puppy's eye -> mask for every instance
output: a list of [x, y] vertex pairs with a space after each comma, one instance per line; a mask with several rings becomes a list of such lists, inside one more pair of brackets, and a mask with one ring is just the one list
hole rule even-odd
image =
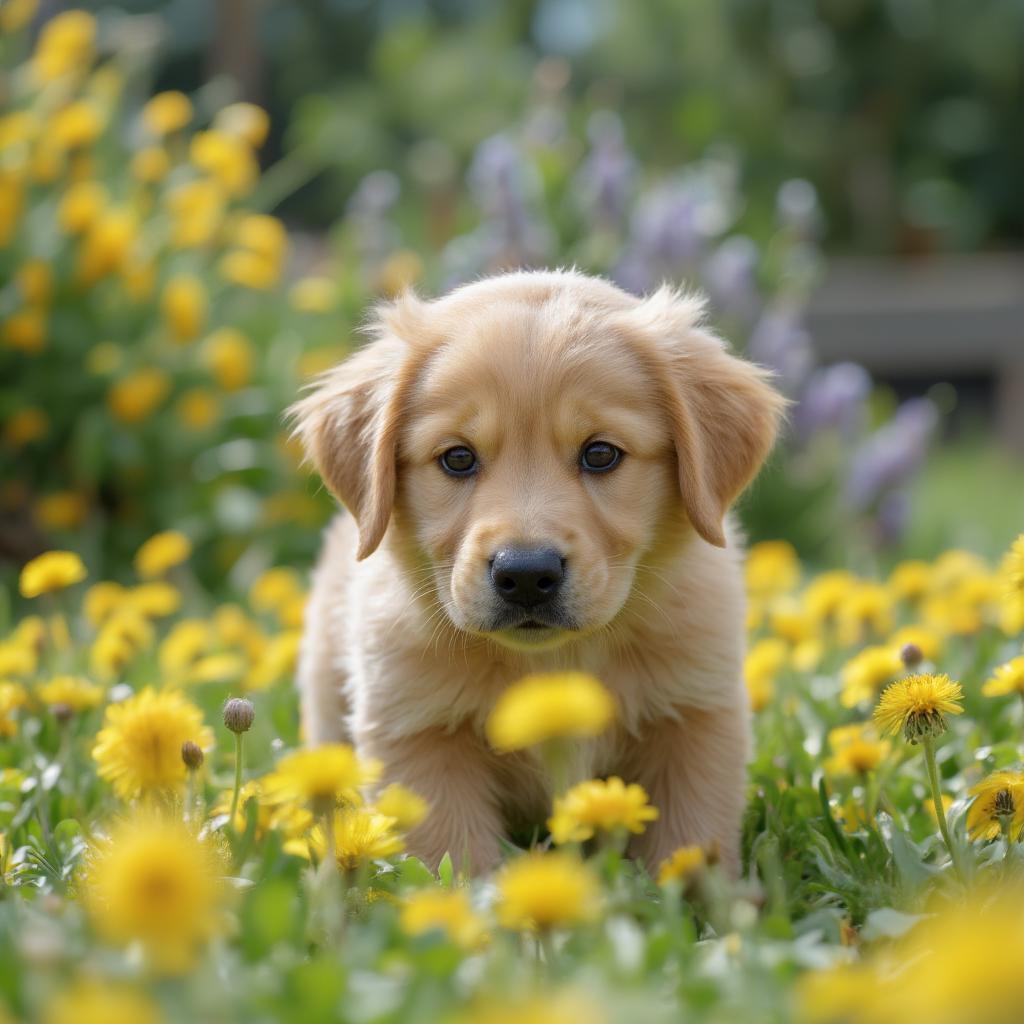
[[460, 477], [472, 475], [478, 467], [477, 457], [471, 449], [463, 446], [455, 446], [445, 451], [440, 457], [439, 461], [444, 471], [451, 475]]
[[581, 466], [584, 470], [592, 472], [605, 472], [614, 468], [620, 461], [623, 453], [620, 449], [610, 443], [597, 441], [585, 445], [581, 452], [580, 459]]

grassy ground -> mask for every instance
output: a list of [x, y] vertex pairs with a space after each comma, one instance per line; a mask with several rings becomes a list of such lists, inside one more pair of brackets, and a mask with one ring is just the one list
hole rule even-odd
[[[409, 794], [392, 794], [371, 806], [352, 804], [362, 769], [344, 749], [298, 761], [287, 753], [300, 745], [291, 676], [303, 593], [291, 573], [271, 574], [239, 605], [214, 605], [192, 589], [186, 566], [171, 569], [180, 579], [131, 589], [70, 587], [32, 599], [0, 641], [2, 884], [0, 901], [0, 991], [13, 1017], [31, 1020], [140, 1020], [539, 1021], [884, 1022], [896, 1010], [931, 1006], [935, 975], [919, 965], [964, 962], [963, 929], [947, 923], [965, 905], [984, 923], [1006, 903], [1022, 867], [1016, 836], [1024, 814], [1024, 775], [1002, 775], [973, 799], [972, 786], [1019, 761], [1024, 662], [1011, 663], [999, 685], [985, 684], [998, 666], [1020, 654], [1024, 609], [1002, 589], [1010, 577], [960, 553], [905, 567], [885, 584], [833, 573], [807, 579], [785, 545], [754, 549], [750, 571], [752, 645], [747, 667], [757, 742], [744, 825], [745, 877], [729, 882], [714, 864], [714, 851], [687, 849], [652, 877], [622, 856], [629, 827], [642, 828], [642, 793], [614, 799], [593, 785], [560, 809], [573, 830], [597, 821], [595, 838], [554, 848], [550, 837], [530, 856], [512, 847], [497, 875], [469, 882], [447, 861], [436, 876], [402, 851], [402, 832], [421, 810]], [[1019, 1004], [1020, 971], [984, 971], [1024, 952], [1017, 916], [984, 925], [984, 939], [1000, 946], [965, 974], [947, 971], [930, 1021], [1011, 1020]], [[879, 734], [869, 721], [881, 689], [909, 673], [899, 653], [911, 639], [925, 656], [918, 670], [947, 672], [964, 686], [922, 744]], [[256, 716], [243, 741], [242, 800], [231, 816], [236, 744], [220, 717], [224, 698], [245, 692]], [[190, 776], [179, 754], [184, 739], [206, 748], [203, 767]], [[949, 817], [948, 844], [934, 814], [937, 792]], [[526, 741], [544, 722], [525, 712]], [[934, 786], [927, 769], [930, 745], [937, 759]]]

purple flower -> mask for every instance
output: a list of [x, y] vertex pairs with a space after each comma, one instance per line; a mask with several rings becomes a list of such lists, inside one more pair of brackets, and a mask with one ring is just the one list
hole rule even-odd
[[470, 190], [481, 212], [481, 223], [473, 232], [451, 240], [443, 255], [446, 286], [452, 286], [481, 273], [544, 263], [551, 247], [551, 233], [536, 213], [541, 189], [537, 172], [509, 137], [498, 134], [484, 141], [477, 149], [466, 177]]
[[916, 398], [903, 403], [890, 421], [871, 434], [855, 451], [851, 460], [846, 483], [846, 497], [856, 509], [865, 509], [878, 502], [885, 493], [905, 485], [909, 479], [920, 467], [926, 456], [929, 442], [938, 422], [938, 413], [933, 403], [925, 398]]
[[798, 393], [812, 367], [814, 359], [810, 335], [802, 323], [800, 310], [788, 305], [776, 305], [765, 310], [755, 327], [748, 342], [747, 355], [751, 360], [774, 371], [778, 375], [780, 388], [789, 395]]
[[851, 437], [863, 427], [866, 411], [865, 405], [871, 393], [872, 381], [866, 370], [858, 364], [846, 362], [816, 370], [811, 376], [793, 416], [793, 422], [797, 435], [805, 442], [820, 430], [836, 430], [845, 437]]
[[756, 245], [748, 236], [738, 235], [726, 239], [714, 251], [704, 265], [703, 280], [712, 302], [726, 313], [736, 316], [747, 322], [755, 315], [759, 302], [756, 273], [759, 252]]
[[616, 228], [624, 221], [637, 172], [637, 163], [626, 147], [623, 125], [618, 115], [608, 111], [599, 111], [590, 118], [588, 128], [591, 149], [576, 177], [574, 191], [584, 212], [609, 228]]

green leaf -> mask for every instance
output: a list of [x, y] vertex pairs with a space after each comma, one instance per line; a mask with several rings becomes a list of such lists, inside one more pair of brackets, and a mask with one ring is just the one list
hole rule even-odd
[[928, 864], [924, 859], [919, 848], [905, 832], [892, 822], [890, 828], [890, 845], [896, 870], [901, 883], [913, 892], [921, 888], [936, 872], [936, 868]]
[[450, 853], [446, 852], [440, 862], [438, 868], [438, 876], [440, 880], [445, 886], [450, 887], [453, 885], [454, 877], [454, 871], [452, 859]]
[[420, 887], [432, 885], [434, 881], [434, 876], [422, 861], [415, 857], [410, 856], [399, 862], [396, 868], [396, 873], [400, 884], [405, 887]]
[[861, 935], [865, 941], [872, 941], [882, 938], [897, 938], [903, 935], [918, 922], [922, 919], [923, 915], [906, 914], [889, 907], [884, 907], [872, 911], [868, 914]]

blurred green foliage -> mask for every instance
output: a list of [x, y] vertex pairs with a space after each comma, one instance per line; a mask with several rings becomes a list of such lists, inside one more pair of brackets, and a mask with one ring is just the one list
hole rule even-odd
[[[593, 0], [501, 0], [398, 0], [379, 4], [356, 0], [254, 4], [246, 14], [261, 45], [258, 95], [280, 124], [293, 123], [283, 146], [303, 152], [317, 181], [287, 208], [311, 224], [335, 217], [342, 196], [367, 172], [380, 166], [407, 172], [424, 142], [455, 176], [481, 140], [522, 116], [534, 90], [537, 64], [564, 62], [577, 127], [596, 109], [611, 107], [626, 115], [629, 141], [652, 170], [688, 162], [725, 143], [741, 156], [751, 232], [769, 224], [779, 180], [795, 176], [809, 179], [821, 195], [832, 246], [914, 253], [1012, 242], [1024, 236], [1024, 201], [1016, 184], [1024, 153], [1018, 118], [1024, 102], [1024, 7], [1012, 0], [747, 0]], [[160, 85], [198, 88], [224, 34], [203, 0], [126, 0], [121, 9], [161, 11], [174, 28]]]

